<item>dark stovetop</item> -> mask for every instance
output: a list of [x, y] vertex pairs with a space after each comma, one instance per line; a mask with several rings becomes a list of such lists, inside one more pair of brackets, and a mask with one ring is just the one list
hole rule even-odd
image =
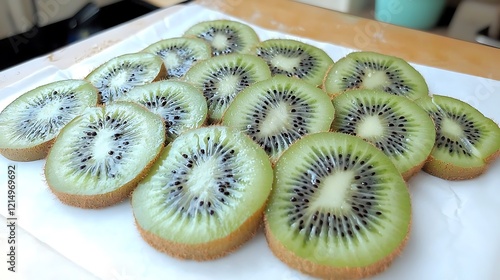
[[72, 17], [46, 26], [40, 27], [35, 26], [25, 33], [19, 34], [6, 38], [0, 40], [0, 51], [1, 55], [0, 64], [0, 71], [28, 60], [51, 52], [72, 43], [86, 38], [109, 28], [131, 20], [144, 15], [159, 8], [143, 1], [131, 0], [124, 0], [103, 7], [99, 7], [94, 4], [90, 3], [86, 5], [76, 14]]

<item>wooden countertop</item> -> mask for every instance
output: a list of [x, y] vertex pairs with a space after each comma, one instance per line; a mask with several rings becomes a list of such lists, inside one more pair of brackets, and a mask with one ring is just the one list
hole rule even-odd
[[[401, 27], [312, 6], [289, 0], [198, 0], [194, 2], [209, 8], [223, 12], [264, 28], [273, 29], [282, 32], [356, 49], [375, 51], [403, 58], [411, 62], [492, 79], [500, 80], [500, 49], [454, 39], [447, 37]], [[163, 2], [158, 0], [154, 2]]]

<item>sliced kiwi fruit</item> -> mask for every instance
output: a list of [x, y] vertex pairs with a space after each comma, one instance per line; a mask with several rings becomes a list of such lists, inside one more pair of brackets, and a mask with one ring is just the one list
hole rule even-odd
[[275, 165], [275, 179], [265, 214], [265, 232], [268, 243], [273, 253], [282, 261], [291, 267], [311, 275], [325, 279], [357, 279], [367, 277], [383, 271], [405, 247], [411, 226], [411, 204], [410, 195], [406, 184], [399, 172], [387, 156], [371, 144], [355, 136], [334, 132], [322, 132], [305, 136], [290, 146], [283, 154]]
[[163, 118], [166, 130], [166, 141], [169, 142], [185, 131], [200, 127], [204, 124], [207, 117], [207, 104], [205, 99], [201, 92], [194, 86], [185, 82], [179, 81], [163, 80], [135, 87], [130, 92], [118, 99], [119, 100], [135, 102], [144, 106], [152, 112], [157, 114]]
[[149, 53], [140, 52], [138, 53], [130, 53], [121, 55], [114, 57], [102, 64], [87, 75], [85, 79], [91, 82], [99, 91], [101, 103], [106, 104], [113, 101], [118, 97], [126, 93], [136, 86], [145, 84], [165, 78], [166, 74], [165, 66], [162, 59], [156, 55]]
[[252, 237], [260, 225], [265, 205], [271, 189], [273, 178], [273, 172], [269, 159], [264, 151], [245, 134], [237, 130], [222, 126], [215, 125], [191, 130], [182, 134], [166, 147], [148, 175], [133, 192], [131, 201], [133, 212], [137, 226], [143, 239], [155, 249], [180, 259], [208, 260], [222, 257], [233, 251]]
[[211, 57], [211, 46], [205, 41], [197, 38], [177, 37], [175, 38], [170, 38], [158, 41], [145, 48], [143, 51], [155, 54], [161, 57], [163, 60], [167, 70], [167, 78], [180, 78], [198, 61], [207, 59]]
[[335, 116], [332, 126], [332, 130], [358, 136], [373, 144], [389, 156], [403, 176], [407, 180], [422, 168], [434, 146], [435, 134], [434, 123], [425, 110], [420, 107], [412, 101], [402, 96], [391, 95], [379, 90], [372, 90], [360, 89], [350, 91], [337, 96], [333, 100], [335, 111]]
[[139, 180], [144, 177], [162, 149], [165, 138], [165, 129], [161, 117], [132, 102], [114, 102], [106, 106], [92, 107], [88, 108], [79, 116], [75, 118], [62, 129], [47, 157], [44, 170], [47, 183], [52, 192], [65, 204], [83, 208], [99, 208], [109, 206], [124, 200], [136, 186]]
[[51, 145], [62, 128], [74, 118], [80, 114], [88, 107], [97, 105], [99, 97], [97, 91], [89, 82], [83, 80], [69, 79], [49, 83], [30, 90], [17, 98], [1, 111], [0, 116], [0, 154], [12, 160], [19, 161], [32, 161], [45, 158]]
[[268, 64], [273, 75], [282, 74], [291, 77], [296, 77], [308, 82], [316, 86], [320, 86], [328, 69], [332, 66], [333, 61], [325, 51], [317, 47], [307, 43], [291, 39], [270, 39], [260, 43], [255, 49], [255, 54], [265, 60]]
[[201, 90], [207, 101], [208, 107], [208, 119], [209, 123], [218, 123], [221, 119], [224, 112], [237, 94], [243, 89], [256, 82], [270, 78], [271, 74], [269, 68], [264, 60], [253, 55], [245, 54], [228, 54], [230, 55], [217, 56], [200, 62], [193, 66], [185, 75], [185, 81], [189, 82]]
[[461, 180], [474, 178], [485, 172], [490, 163], [500, 155], [500, 129], [497, 123], [484, 115], [471, 105], [453, 97], [438, 95], [433, 95], [432, 97], [416, 100], [416, 103], [422, 107], [434, 120], [436, 132], [435, 144], [430, 156], [429, 161], [424, 165], [423, 170], [433, 175], [444, 179], [453, 180]]
[[246, 24], [238, 21], [218, 19], [219, 20], [212, 20], [200, 22], [195, 24], [185, 31], [183, 36], [188, 37], [194, 37], [202, 39], [209, 43], [212, 49], [212, 56], [224, 55], [232, 53], [249, 53], [251, 50], [260, 40], [257, 34], [253, 28]]
[[312, 85], [295, 78], [291, 78], [281, 75], [277, 75], [269, 79], [253, 84], [238, 94], [228, 108], [223, 117], [223, 124], [243, 131], [264, 148], [273, 162], [294, 142], [305, 135], [311, 133], [329, 130], [334, 116], [334, 108], [329, 97], [326, 93]]
[[340, 94], [348, 90], [357, 88], [366, 89], [378, 89], [394, 95], [401, 95], [413, 100], [429, 95], [427, 83], [421, 74], [412, 66], [406, 61], [400, 58], [374, 52], [364, 51], [350, 52], [348, 55], [338, 60], [328, 72], [323, 83], [323, 87], [329, 94], [334, 95]]

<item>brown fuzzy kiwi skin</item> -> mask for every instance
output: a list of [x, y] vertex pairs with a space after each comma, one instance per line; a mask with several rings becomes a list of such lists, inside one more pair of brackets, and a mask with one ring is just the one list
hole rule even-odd
[[20, 149], [12, 149], [10, 148], [0, 149], [0, 154], [1, 154], [8, 159], [15, 161], [22, 162], [28, 162], [32, 161], [39, 160], [46, 158], [51, 147], [54, 142], [54, 138], [48, 141], [37, 145], [33, 147]]
[[426, 159], [417, 165], [413, 167], [405, 172], [401, 174], [403, 178], [405, 181], [409, 181], [413, 176], [422, 170], [423, 167], [429, 159]]
[[[122, 186], [111, 192], [93, 195], [80, 195], [61, 192], [54, 189], [46, 179], [46, 183], [53, 194], [64, 204], [85, 209], [98, 209], [108, 207], [123, 201], [129, 197], [140, 181], [146, 177], [150, 169], [159, 157], [165, 145], [162, 145], [160, 149], [155, 156], [143, 169], [136, 177]], [[146, 110], [148, 109], [140, 104], [134, 104]], [[160, 118], [162, 123], [163, 128], [165, 125], [163, 118]], [[44, 169], [44, 175], [47, 179], [45, 164]], [[105, 105], [98, 105], [95, 107], [105, 107]], [[51, 152], [51, 145], [48, 154]], [[116, 101], [120, 103], [125, 101]], [[163, 137], [166, 138], [166, 132]], [[165, 139], [163, 139], [163, 143], [165, 143]]]
[[167, 69], [165, 64], [163, 63], [162, 62], [160, 70], [158, 74], [154, 80], [152, 82], [163, 80], [167, 79]]
[[466, 167], [457, 166], [450, 162], [440, 161], [442, 160], [437, 159], [431, 155], [428, 160], [423, 167], [424, 171], [429, 174], [443, 179], [452, 181], [467, 180], [476, 178], [483, 174], [488, 168], [490, 164], [497, 159], [500, 155], [500, 150], [486, 158], [483, 165], [478, 167], [472, 167], [468, 168]]
[[136, 226], [142, 238], [152, 247], [158, 251], [166, 254], [178, 259], [186, 260], [205, 261], [213, 260], [221, 258], [235, 251], [248, 241], [252, 239], [262, 224], [263, 213], [267, 203], [266, 202], [236, 230], [227, 236], [222, 238], [205, 243], [197, 244], [182, 244], [166, 240], [142, 228], [134, 217]]
[[[6, 148], [4, 149], [0, 149], [0, 154], [9, 159], [14, 161], [23, 162], [27, 162], [44, 159], [46, 158], [49, 152], [57, 137], [57, 136], [45, 142], [29, 148], [17, 149]], [[101, 95], [97, 94], [97, 98], [96, 107], [100, 102], [100, 96]]]
[[[147, 82], [147, 84], [154, 82], [168, 79], [168, 74], [166, 66], [164, 62], [162, 61], [159, 71], [157, 75], [151, 82]], [[83, 78], [84, 80], [89, 81], [88, 77], [97, 70], [104, 65], [104, 63], [99, 66], [95, 68], [88, 74]], [[104, 104], [101, 99], [101, 94], [98, 94], [98, 105], [104, 105]], [[159, 58], [158, 56], [157, 58], [161, 60], [160, 56]]]
[[333, 100], [336, 95], [338, 95], [339, 94], [329, 93], [326, 90], [326, 82], [328, 75], [333, 67], [335, 63], [335, 62], [329, 66], [324, 75], [321, 84], [317, 87], [323, 90], [324, 92], [330, 96], [332, 100]]
[[342, 279], [361, 279], [379, 274], [386, 270], [392, 263], [395, 258], [399, 256], [406, 245], [409, 238], [411, 227], [411, 219], [405, 237], [398, 248], [397, 248], [390, 254], [384, 258], [368, 266], [362, 267], [336, 267], [318, 264], [312, 262], [301, 258], [301, 257], [286, 249], [285, 246], [274, 237], [269, 227], [266, 217], [264, 216], [265, 237], [269, 247], [275, 256], [281, 261], [290, 267], [306, 274], [323, 279], [335, 280]]
[[[128, 198], [141, 180], [146, 177], [150, 169], [161, 153], [161, 149], [154, 159], [149, 162], [141, 172], [133, 179], [122, 186], [111, 192], [93, 195], [80, 195], [61, 192], [54, 189], [46, 179], [46, 182], [52, 193], [64, 204], [85, 209], [97, 209], [107, 207], [123, 201]], [[45, 177], [47, 179], [46, 170], [44, 167], [44, 173]]]

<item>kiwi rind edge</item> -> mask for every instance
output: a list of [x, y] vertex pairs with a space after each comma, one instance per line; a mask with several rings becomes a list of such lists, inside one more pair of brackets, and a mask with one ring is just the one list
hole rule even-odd
[[22, 162], [26, 162], [44, 159], [47, 155], [51, 147], [55, 140], [56, 139], [52, 139], [48, 141], [37, 145], [33, 147], [22, 149], [16, 149], [8, 148], [0, 149], [0, 154], [7, 158], [11, 160]]
[[[144, 167], [140, 173], [134, 178], [113, 191], [101, 194], [87, 195], [81, 195], [62, 192], [56, 190], [49, 182], [47, 174], [47, 161], [45, 161], [43, 169], [45, 181], [51, 192], [64, 204], [85, 209], [98, 209], [107, 207], [121, 202], [129, 197], [140, 181], [148, 175], [150, 169], [159, 157], [164, 146], [162, 145], [155, 155]], [[128, 101], [115, 101], [112, 103], [128, 103], [141, 109], [148, 113], [153, 115], [161, 121], [161, 127], [164, 131], [164, 120], [159, 116], [149, 112], [147, 108], [139, 104]], [[52, 146], [62, 133], [59, 134], [53, 141], [48, 152], [47, 159], [52, 151], [53, 151]], [[62, 129], [61, 132], [68, 127], [71, 122], [75, 121], [76, 117]], [[163, 133], [163, 144], [165, 141], [166, 133]], [[98, 105], [95, 107], [107, 107], [104, 105]]]
[[[397, 246], [394, 250], [387, 254], [382, 258], [365, 266], [335, 266], [316, 263], [300, 256], [289, 249], [286, 246], [278, 237], [274, 236], [272, 226], [268, 221], [269, 203], [268, 208], [265, 213], [263, 220], [264, 226], [264, 232], [268, 246], [276, 257], [291, 268], [296, 269], [303, 273], [323, 279], [360, 279], [376, 275], [386, 270], [392, 263], [403, 251], [407, 244], [411, 234], [411, 229], [413, 225], [413, 211], [409, 211], [407, 226], [405, 229], [401, 228], [402, 237]], [[368, 145], [373, 146], [377, 152], [386, 157], [387, 156], [370, 142], [362, 141]], [[333, 133], [335, 134], [338, 132], [319, 132], [308, 136], [310, 137], [316, 135]], [[411, 193], [408, 191], [409, 201], [411, 210]], [[403, 180], [405, 188], [408, 190], [408, 183]], [[396, 169], [393, 163], [387, 158], [389, 164]], [[277, 186], [273, 185], [273, 191], [271, 195], [275, 192]], [[286, 152], [279, 157], [282, 158], [288, 153]], [[301, 139], [294, 143], [305, 142]], [[289, 148], [298, 149], [296, 143], [295, 146]], [[341, 135], [357, 138], [357, 136]]]
[[[254, 46], [260, 43], [261, 39], [254, 29], [249, 25], [243, 22], [234, 20], [226, 19], [216, 19], [210, 20], [201, 21], [193, 25], [189, 28], [183, 33], [182, 37], [193, 38], [197, 38], [197, 31], [203, 30], [203, 27], [216, 25], [222, 24], [223, 25], [231, 25], [239, 27], [241, 31], [245, 32], [249, 45], [245, 46], [243, 50], [239, 51], [235, 51], [232, 53], [239, 53], [246, 54], [250, 53]], [[214, 50], [210, 42], [208, 42], [212, 50]]]
[[257, 44], [253, 46], [251, 52], [258, 57], [257, 53], [260, 48], [270, 47], [267, 45], [270, 45], [278, 43], [282, 43], [288, 46], [297, 46], [305, 48], [309, 48], [317, 57], [321, 57], [323, 59], [317, 69], [322, 74], [317, 76], [307, 76], [300, 78], [296, 76], [291, 77], [303, 80], [319, 88], [323, 89], [323, 85], [329, 71], [335, 64], [333, 60], [327, 52], [319, 47], [303, 41], [295, 39], [279, 38], [273, 38], [262, 41]]
[[[14, 161], [23, 162], [27, 162], [44, 159], [46, 158], [54, 142], [57, 137], [57, 134], [55, 137], [44, 142], [38, 144], [34, 146], [22, 148], [0, 148], [0, 154], [9, 159]], [[93, 106], [99, 104], [100, 101], [99, 94], [97, 94], [97, 89], [93, 87], [90, 83], [80, 79], [66, 79], [52, 82], [39, 86], [24, 93], [18, 97], [7, 106], [4, 110], [12, 104], [17, 100], [19, 100], [28, 94], [32, 95], [36, 94], [36, 91], [56, 85], [60, 83], [65, 83], [73, 81], [77, 82], [86, 83], [90, 86], [95, 96], [95, 103], [91, 104], [88, 104], [88, 106]], [[86, 86], [84, 83], [80, 86]]]
[[[349, 94], [356, 95], [372, 95], [387, 96], [388, 100], [390, 98], [399, 99], [398, 101], [402, 106], [406, 104], [413, 107], [413, 112], [418, 113], [415, 109], [419, 109], [421, 116], [426, 118], [425, 121], [421, 119], [420, 125], [423, 126], [424, 124], [428, 126], [429, 133], [427, 136], [430, 138], [434, 139], [436, 135], [435, 134], [434, 122], [432, 118], [419, 106], [413, 101], [403, 96], [393, 95], [378, 89], [352, 89], [341, 94], [337, 94], [332, 96], [332, 101], [335, 106], [335, 101], [338, 97], [342, 98], [346, 98]], [[423, 169], [424, 165], [429, 161], [430, 156], [433, 146], [429, 146], [430, 149], [426, 149], [422, 155], [420, 162], [416, 162], [412, 167], [405, 170], [395, 161], [393, 161], [403, 177], [406, 182], [413, 176]], [[411, 111], [402, 113], [405, 115], [411, 116]], [[334, 127], [334, 123], [332, 123], [332, 131], [335, 131]], [[376, 145], [367, 140], [368, 144], [369, 143], [375, 146]], [[414, 137], [413, 140], [419, 140]], [[336, 110], [336, 113], [340, 110]]]
[[[211, 238], [203, 241], [193, 242], [179, 242], [172, 239], [172, 236], [163, 237], [151, 230], [145, 229], [151, 226], [141, 226], [141, 221], [140, 217], [134, 209], [133, 214], [136, 227], [139, 231], [142, 238], [149, 244], [158, 251], [169, 255], [175, 258], [201, 261], [214, 260], [225, 256], [235, 251], [249, 240], [253, 238], [262, 224], [264, 212], [270, 195], [263, 195], [260, 203], [247, 214], [244, 221], [238, 222], [238, 226], [228, 232], [225, 236], [214, 239]], [[207, 130], [211, 127], [215, 129], [224, 128], [225, 133], [229, 133], [227, 137], [231, 137], [230, 133], [237, 133], [242, 137], [242, 141], [248, 141], [246, 149], [251, 150], [259, 154], [259, 161], [264, 164], [263, 169], [268, 174], [261, 174], [268, 179], [260, 180], [261, 191], [271, 191], [273, 176], [271, 163], [264, 151], [247, 135], [234, 129], [219, 125], [211, 125], [211, 126], [199, 128], [194, 128], [185, 133], [195, 133], [200, 130]], [[158, 158], [143, 182], [146, 184], [154, 176], [160, 172], [159, 169], [168, 156], [174, 142], [179, 140], [175, 140], [165, 147]], [[140, 200], [141, 194], [135, 195], [138, 193], [144, 193], [144, 185], [141, 185], [132, 192], [131, 201], [132, 208], [134, 208], [134, 201]], [[241, 153], [246, 155], [248, 151]], [[151, 227], [151, 229], [157, 229], [157, 227]], [[259, 162], [258, 166], [262, 166]]]
[[484, 161], [485, 164], [481, 166], [469, 167], [464, 167], [458, 166], [450, 162], [443, 161], [436, 158], [431, 154], [422, 169], [424, 171], [429, 174], [443, 179], [452, 181], [463, 180], [467, 180], [475, 178], [485, 173], [491, 163], [497, 159], [500, 155], [500, 150], [486, 158]]
[[223, 238], [217, 239], [206, 243], [196, 244], [185, 244], [168, 241], [142, 228], [134, 217], [135, 223], [143, 239], [154, 248], [159, 251], [179, 259], [189, 259], [199, 261], [206, 261], [221, 258], [233, 252], [245, 244], [248, 240], [252, 239], [260, 227], [266, 203], [264, 205], [249, 217], [239, 228]]
[[406, 236], [397, 248], [384, 258], [368, 266], [362, 267], [334, 267], [315, 263], [305, 259], [301, 258], [288, 249], [279, 241], [273, 235], [268, 224], [266, 217], [264, 217], [265, 236], [268, 244], [274, 255], [284, 263], [291, 267], [300, 271], [303, 273], [324, 279], [359, 279], [378, 274], [386, 270], [391, 264], [394, 259], [399, 256], [406, 245], [409, 239], [412, 221], [410, 221]]
[[[487, 171], [491, 163], [495, 161], [500, 155], [500, 143], [498, 149], [484, 158], [480, 159], [480, 164], [467, 166], [459, 165], [448, 159], [441, 159], [438, 157], [434, 156], [434, 152], [431, 153], [422, 168], [423, 171], [429, 174], [449, 181], [468, 180], [473, 179], [478, 177]], [[436, 102], [434, 97], [439, 98], [444, 98], [443, 103], [446, 99], [455, 100], [459, 104], [471, 108], [473, 111], [478, 113], [485, 120], [490, 122], [496, 126], [497, 131], [496, 135], [500, 137], [500, 129], [495, 122], [481, 113], [480, 111], [459, 99], [451, 97], [439, 95], [440, 94], [434, 94], [427, 97], [420, 98], [414, 101], [420, 106], [424, 106], [428, 102], [432, 102], [436, 106], [440, 106]], [[499, 137], [498, 141], [500, 141]]]
[[[415, 92], [414, 96], [405, 96], [412, 100], [423, 98], [429, 95], [429, 90], [427, 82], [420, 72], [406, 60], [400, 57], [388, 54], [384, 54], [379, 52], [369, 51], [363, 51], [359, 50], [357, 51], [353, 51], [344, 56], [335, 62], [327, 71], [323, 79], [321, 87], [325, 92], [331, 96], [339, 95], [352, 89], [347, 89], [340, 91], [336, 90], [332, 90], [328, 85], [334, 84], [329, 82], [332, 77], [339, 68], [341, 66], [345, 63], [346, 64], [360, 56], [373, 56], [376, 58], [380, 58], [391, 59], [397, 64], [399, 63], [403, 68], [405, 74], [409, 75], [413, 75], [417, 79], [419, 83], [418, 92]], [[364, 89], [366, 87], [360, 87]]]
[[[141, 56], [150, 56], [151, 59], [156, 61], [158, 65], [157, 74], [152, 80], [148, 81], [143, 81], [143, 84], [147, 84], [149, 83], [166, 79], [168, 75], [166, 66], [162, 58], [155, 54], [146, 52], [139, 51], [139, 52], [128, 53], [113, 57], [103, 62], [96, 67], [83, 78], [83, 79], [87, 81], [96, 87], [92, 81], [93, 77], [99, 75], [108, 71], [107, 67], [118, 61], [122, 60], [126, 60], [129, 58], [133, 58]], [[99, 94], [99, 104], [104, 104], [101, 98], [101, 94]]]
[[[107, 207], [121, 202], [129, 197], [137, 185], [148, 173], [149, 169], [156, 159], [156, 158], [146, 166], [141, 173], [132, 180], [127, 183], [114, 191], [102, 194], [90, 195], [79, 195], [60, 192], [56, 190], [47, 182], [47, 184], [52, 193], [63, 203], [67, 205], [74, 206], [79, 208], [90, 209], [97, 209]], [[45, 173], [45, 167], [44, 170]]]

